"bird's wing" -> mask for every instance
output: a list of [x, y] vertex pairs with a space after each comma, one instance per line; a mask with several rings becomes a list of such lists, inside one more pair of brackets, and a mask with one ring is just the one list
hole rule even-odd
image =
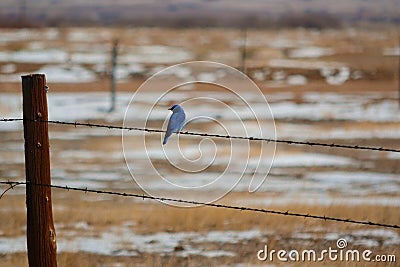
[[174, 113], [173, 113], [170, 118], [168, 124], [166, 133], [164, 139], [163, 144], [167, 144], [166, 143], [173, 132], [176, 131], [179, 125], [179, 124], [176, 118], [176, 114]]
[[163, 143], [165, 145], [172, 133], [175, 133], [181, 131], [184, 126], [184, 124], [186, 116], [183, 110], [181, 112], [173, 113], [170, 118], [169, 121]]
[[185, 124], [185, 121], [186, 117], [184, 112], [183, 111], [176, 114], [176, 120], [178, 125], [178, 129], [176, 129], [176, 132], [181, 131], [183, 128]]
[[170, 132], [171, 134], [178, 129], [179, 123], [179, 117], [177, 113], [173, 113], [170, 118], [169, 121], [167, 129], [167, 133]]

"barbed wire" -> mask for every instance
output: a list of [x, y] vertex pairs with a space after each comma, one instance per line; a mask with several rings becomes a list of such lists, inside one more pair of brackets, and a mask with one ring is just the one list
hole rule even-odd
[[[252, 137], [229, 135], [214, 134], [193, 132], [186, 131], [182, 131], [178, 134], [193, 136], [212, 137], [218, 138], [235, 139], [253, 141], [257, 141], [278, 143], [282, 143], [290, 145], [299, 145], [316, 146], [338, 148], [350, 149], [359, 150], [365, 150], [385, 152], [391, 152], [400, 153], [400, 149], [380, 147], [365, 146], [357, 145], [338, 144], [332, 143], [325, 143], [302, 141], [290, 140], [276, 139], [256, 137]], [[100, 128], [113, 129], [133, 131], [141, 131], [151, 133], [161, 133], [165, 132], [164, 130], [144, 128], [138, 127], [129, 127], [110, 125], [90, 123], [74, 122], [70, 122], [55, 120], [30, 120], [36, 122], [46, 122], [52, 124], [68, 125], [76, 127], [79, 126], [95, 128]], [[15, 118], [4, 118], [0, 120], [1, 121], [5, 122], [18, 121], [22, 121], [25, 119]]]
[[333, 221], [345, 223], [391, 228], [400, 229], [400, 225], [394, 224], [390, 224], [368, 221], [361, 221], [352, 219], [348, 219], [333, 217], [322, 215], [317, 215], [298, 213], [286, 211], [272, 210], [264, 209], [260, 208], [256, 208], [241, 206], [234, 206], [230, 205], [213, 203], [209, 203], [197, 201], [178, 199], [166, 197], [156, 197], [148, 195], [120, 192], [107, 191], [85, 188], [81, 188], [65, 186], [54, 185], [44, 184], [38, 184], [26, 182], [0, 181], [0, 184], [5, 184], [10, 186], [6, 190], [0, 197], [1, 198], [8, 191], [20, 185], [30, 185], [47, 187], [64, 190], [71, 191], [79, 191], [87, 193], [92, 193], [112, 195], [137, 198], [155, 200], [166, 202], [182, 203], [187, 204], [198, 205], [210, 207], [227, 209], [243, 211], [256, 212], [267, 214], [271, 214], [287, 216], [309, 218], [322, 220], [327, 221]]

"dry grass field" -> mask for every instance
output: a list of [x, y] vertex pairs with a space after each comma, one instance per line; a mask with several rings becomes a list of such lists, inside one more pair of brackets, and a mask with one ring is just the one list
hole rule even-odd
[[[180, 136], [181, 151], [175, 147], [178, 137], [172, 136], [163, 154], [159, 134], [148, 134], [145, 139], [146, 151], [142, 150], [143, 136], [132, 131], [125, 133], [123, 143], [120, 131], [50, 124], [52, 184], [119, 192], [142, 193], [141, 186], [153, 195], [209, 201], [210, 197], [226, 195], [215, 202], [225, 204], [400, 225], [400, 155], [396, 153], [278, 144], [268, 177], [257, 192], [248, 192], [248, 183], [261, 150], [266, 152], [263, 157], [272, 158], [274, 144], [252, 144], [215, 139], [211, 142], [193, 137]], [[370, 250], [376, 255], [395, 255], [397, 262], [350, 262], [323, 260], [324, 264], [331, 266], [397, 266], [399, 259], [400, 230], [395, 229], [245, 211], [238, 211], [207, 207], [184, 208], [148, 200], [52, 189], [54, 218], [57, 235], [59, 266], [264, 266], [287, 265], [279, 260], [261, 262], [256, 253], [267, 245], [269, 249], [300, 250], [337, 248], [337, 240], [342, 237], [348, 241], [347, 249]], [[251, 30], [247, 31], [246, 60], [246, 73], [255, 83], [268, 101], [276, 124], [267, 116], [258, 118], [258, 122], [272, 132], [276, 126], [276, 139], [281, 139], [382, 147], [400, 149], [400, 110], [398, 106], [398, 66], [399, 48], [396, 29], [388, 27], [371, 29], [307, 30], [303, 29], [271, 30]], [[0, 118], [21, 117], [20, 75], [28, 73], [45, 73], [50, 87], [48, 95], [50, 119], [122, 125], [127, 106], [147, 108], [152, 106], [159, 93], [164, 92], [167, 79], [156, 82], [143, 93], [139, 88], [147, 78], [168, 66], [188, 61], [214, 61], [240, 68], [243, 32], [231, 29], [89, 28], [42, 28], [44, 29], [0, 30]], [[211, 84], [199, 84], [192, 87], [179, 89], [157, 104], [146, 125], [154, 129], [162, 127], [171, 104], [188, 101], [185, 107], [188, 117], [207, 115], [221, 123], [234, 135], [244, 134], [237, 126], [237, 118], [217, 103], [223, 103], [239, 113], [251, 136], [256, 135], [255, 120], [249, 117], [235, 95]], [[0, 200], [0, 266], [27, 266], [25, 241], [26, 223], [24, 186], [9, 191]], [[24, 157], [22, 125], [0, 122], [0, 180], [24, 181]], [[109, 71], [112, 43], [115, 38], [120, 39], [117, 75], [117, 109], [112, 114], [105, 112], [109, 106]], [[182, 67], [170, 74], [174, 79], [187, 81], [199, 77], [218, 82], [218, 74]], [[212, 133], [222, 131], [213, 120], [192, 122], [185, 127], [189, 131]], [[228, 178], [234, 180], [244, 171], [244, 177], [231, 191], [228, 183], [216, 183], [205, 190], [200, 188], [225, 170]], [[264, 110], [262, 100], [243, 85], [235, 92], [245, 98], [254, 110]], [[188, 158], [203, 167], [212, 156], [216, 146], [218, 156], [206, 170], [195, 173], [181, 171], [177, 167], [193, 165]], [[168, 180], [180, 185], [171, 189], [148, 168], [149, 161]], [[140, 115], [128, 113], [126, 124], [138, 127], [143, 119]], [[193, 98], [206, 96], [221, 102], [189, 102]], [[129, 103], [133, 92], [138, 92], [139, 101]], [[310, 262], [300, 262], [292, 264], [309, 267]], [[242, 164], [245, 155], [249, 161], [245, 170]], [[226, 158], [231, 150], [235, 157], [230, 161]], [[144, 178], [139, 185], [134, 180], [138, 177]]]

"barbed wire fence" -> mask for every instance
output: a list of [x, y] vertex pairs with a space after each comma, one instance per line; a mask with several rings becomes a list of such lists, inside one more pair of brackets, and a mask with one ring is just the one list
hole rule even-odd
[[400, 225], [394, 224], [390, 224], [368, 221], [363, 221], [346, 218], [348, 219], [327, 216], [323, 215], [316, 215], [275, 210], [242, 206], [237, 206], [222, 204], [180, 199], [165, 197], [157, 197], [149, 195], [131, 193], [99, 190], [94, 189], [74, 187], [43, 184], [36, 184], [24, 182], [2, 181], [0, 184], [10, 185], [1, 196], [0, 194], [0, 200], [5, 192], [18, 186], [23, 185], [30, 185], [53, 188], [70, 191], [78, 191], [88, 193], [92, 193], [136, 198], [154, 200], [165, 202], [170, 202], [183, 204], [187, 204], [210, 207], [234, 210], [255, 212], [267, 214], [271, 214], [298, 217], [317, 219], [327, 221], [333, 221], [345, 223], [391, 228], [400, 229]]
[[[352, 145], [345, 144], [325, 143], [304, 141], [290, 140], [277, 139], [257, 137], [214, 134], [194, 132], [182, 131], [178, 134], [184, 135], [205, 137], [209, 137], [229, 139], [236, 139], [241, 140], [256, 141], [277, 143], [281, 143], [289, 145], [299, 145], [316, 146], [348, 149], [361, 150], [379, 151], [386, 152], [391, 152], [400, 153], [400, 149], [393, 148]], [[0, 120], [3, 122], [22, 121], [43, 122], [52, 124], [67, 125], [79, 127], [101, 128], [134, 131], [140, 131], [150, 133], [164, 133], [166, 130], [155, 129], [136, 127], [130, 127], [111, 125], [100, 124], [79, 122], [71, 122], [55, 120], [33, 120], [18, 118], [4, 118]]]
[[[318, 219], [326, 221], [332, 221], [348, 223], [375, 226], [379, 227], [400, 228], [398, 224], [389, 224], [367, 221], [361, 221], [348, 218], [340, 218], [321, 215], [317, 215], [297, 213], [286, 211], [272, 210], [241, 206], [233, 206], [229, 205], [188, 200], [163, 197], [156, 197], [142, 194], [137, 194], [121, 192], [105, 191], [93, 189], [64, 186], [60, 186], [45, 184], [33, 184], [33, 185], [65, 190], [70, 191], [81, 191], [87, 193], [92, 193], [113, 195], [126, 197], [130, 197], [178, 203], [197, 205], [235, 210], [248, 211], [281, 215]], [[341, 148], [359, 150], [365, 150], [389, 152], [400, 153], [400, 149], [383, 147], [375, 147], [355, 145], [338, 144], [330, 143], [321, 143], [304, 141], [286, 140], [282, 140], [254, 137], [225, 135], [191, 132], [186, 131], [179, 134], [185, 135], [209, 137], [255, 141], [283, 143], [290, 145], [304, 145]], [[67, 125], [77, 127], [103, 128], [108, 129], [134, 131], [141, 131], [151, 133], [161, 133], [165, 130], [134, 127], [129, 127], [101, 124], [78, 122], [72, 122], [52, 120], [33, 120], [18, 118], [2, 118], [0, 122], [11, 122], [28, 120], [34, 122], [43, 122], [52, 124]], [[0, 184], [10, 185], [3, 193], [0, 198], [9, 190], [17, 186], [30, 184], [25, 182], [2, 181]]]

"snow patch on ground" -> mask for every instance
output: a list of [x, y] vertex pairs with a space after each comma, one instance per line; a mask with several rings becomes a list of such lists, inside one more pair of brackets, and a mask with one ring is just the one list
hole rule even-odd
[[[86, 224], [82, 227], [67, 231], [62, 229], [57, 232], [57, 252], [82, 252], [93, 253], [102, 255], [125, 256], [137, 256], [141, 253], [158, 253], [175, 254], [182, 257], [189, 255], [187, 254], [209, 257], [209, 258], [227, 256], [231, 257], [236, 255], [236, 252], [220, 250], [207, 250], [203, 248], [197, 248], [199, 243], [215, 243], [219, 244], [230, 243], [235, 243], [260, 237], [261, 233], [259, 230], [239, 231], [215, 231], [203, 233], [191, 232], [184, 232], [170, 233], [162, 232], [151, 234], [136, 234], [128, 226], [113, 227], [97, 236], [90, 235], [91, 229]], [[26, 237], [0, 237], [0, 254], [26, 252]], [[175, 252], [175, 250], [178, 246], [182, 247], [183, 251]]]
[[382, 54], [385, 56], [400, 56], [400, 47], [393, 47], [389, 48], [384, 48]]
[[92, 72], [78, 65], [69, 66], [65, 65], [47, 65], [39, 69], [37, 73], [43, 73], [46, 75], [48, 83], [81, 83], [94, 82], [96, 79], [96, 75]]
[[28, 63], [65, 63], [68, 59], [68, 54], [66, 51], [59, 49], [47, 49], [45, 50], [31, 50], [9, 51], [0, 51], [0, 62]]
[[304, 47], [293, 49], [289, 51], [289, 57], [294, 58], [318, 58], [324, 56], [329, 56], [334, 54], [334, 50], [332, 48], [322, 47], [310, 46], [308, 47]]

